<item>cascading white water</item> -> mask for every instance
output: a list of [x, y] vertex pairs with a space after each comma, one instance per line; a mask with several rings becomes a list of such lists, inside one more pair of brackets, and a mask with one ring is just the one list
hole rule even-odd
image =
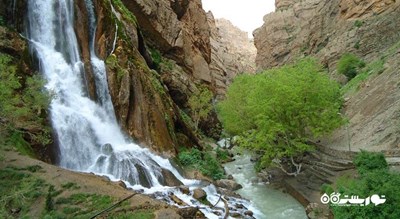
[[[190, 205], [202, 206], [203, 213], [210, 218], [218, 218], [213, 212], [222, 210], [211, 209], [195, 200], [191, 197], [181, 193], [178, 189], [163, 186], [162, 168], [170, 171], [182, 182], [192, 190], [198, 185], [200, 181], [184, 179], [168, 160], [152, 154], [149, 150], [142, 148], [123, 135], [117, 123], [107, 84], [105, 63], [96, 56], [94, 44], [94, 39], [96, 31], [96, 17], [91, 0], [85, 0], [89, 18], [89, 27], [91, 63], [96, 85], [97, 103], [88, 97], [87, 84], [85, 78], [84, 65], [80, 58], [79, 48], [74, 29], [74, 0], [28, 0], [28, 18], [27, 35], [32, 53], [38, 58], [40, 70], [47, 81], [46, 88], [54, 95], [50, 107], [50, 113], [53, 127], [57, 137], [60, 153], [60, 166], [77, 171], [92, 172], [101, 175], [106, 175], [113, 180], [123, 180], [130, 188], [144, 189], [146, 193], [160, 191], [165, 195], [160, 197], [168, 200], [168, 193], [172, 191], [176, 195]], [[215, 188], [211, 185], [206, 188], [209, 201], [217, 200], [219, 195], [215, 193]], [[228, 204], [233, 205], [238, 201], [231, 199]], [[249, 202], [242, 200], [240, 202], [249, 207]], [[223, 209], [223, 203], [219, 203], [216, 207]]]
[[159, 179], [162, 178], [160, 166], [154, 161], [156, 156], [125, 138], [117, 124], [107, 84], [105, 66], [104, 62], [97, 57], [94, 50], [94, 37], [96, 29], [96, 20], [91, 1], [86, 1], [90, 24], [89, 28], [91, 59], [96, 85], [96, 92], [98, 99], [98, 103], [91, 100], [87, 95], [84, 77], [83, 63], [80, 59], [78, 45], [73, 26], [73, 1], [61, 0], [30, 0], [28, 13], [29, 19], [28, 36], [31, 41], [33, 50], [40, 62], [40, 69], [48, 82], [46, 86], [54, 95], [51, 105], [51, 119], [58, 138], [60, 150], [60, 166], [79, 171], [91, 171], [101, 174], [107, 174], [126, 181], [132, 185], [141, 184], [139, 176], [143, 174], [149, 186], [160, 186]]

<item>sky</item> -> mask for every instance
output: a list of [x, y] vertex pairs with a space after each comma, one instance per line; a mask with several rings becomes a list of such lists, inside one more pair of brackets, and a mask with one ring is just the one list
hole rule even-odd
[[202, 0], [203, 7], [206, 12], [211, 10], [215, 18], [225, 18], [229, 20], [236, 26], [245, 31], [249, 33], [249, 37], [252, 37], [252, 32], [257, 28], [262, 26], [263, 22], [263, 16], [266, 14], [275, 10], [275, 0]]

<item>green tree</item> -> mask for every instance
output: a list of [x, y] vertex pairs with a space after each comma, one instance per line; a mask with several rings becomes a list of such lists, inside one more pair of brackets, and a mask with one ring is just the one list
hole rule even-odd
[[[224, 127], [229, 134], [239, 136], [239, 144], [262, 154], [260, 166], [264, 167], [273, 164], [280, 168], [288, 174], [297, 175], [300, 171], [302, 165], [296, 163], [293, 157], [313, 148], [307, 144], [309, 140], [329, 132], [338, 127], [343, 123], [339, 110], [342, 102], [338, 84], [330, 80], [319, 64], [314, 59], [305, 59], [295, 64], [269, 70], [257, 75], [241, 75], [237, 77], [228, 89], [226, 99], [218, 104], [218, 111]], [[286, 170], [282, 162], [285, 158], [292, 167], [296, 167], [296, 171], [292, 172]]]
[[353, 54], [347, 53], [342, 55], [337, 64], [337, 69], [338, 73], [343, 74], [350, 80], [356, 76], [358, 74], [359, 70], [365, 66], [365, 62], [360, 59], [356, 56]]
[[212, 109], [212, 105], [211, 101], [213, 96], [212, 92], [207, 88], [205, 87], [200, 87], [199, 91], [191, 96], [188, 101], [189, 106], [191, 110], [192, 119], [193, 119], [196, 132], [198, 130], [198, 126], [201, 119], [207, 118], [208, 115]]

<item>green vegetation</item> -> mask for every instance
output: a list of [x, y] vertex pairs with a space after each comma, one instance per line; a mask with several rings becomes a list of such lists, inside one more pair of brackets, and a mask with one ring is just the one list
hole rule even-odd
[[359, 88], [363, 81], [364, 81], [372, 75], [377, 74], [381, 74], [384, 70], [385, 59], [379, 59], [370, 63], [364, 68], [363, 68], [361, 73], [358, 74], [344, 86], [340, 89], [342, 94], [347, 94], [351, 92], [355, 91]]
[[353, 54], [347, 53], [342, 55], [337, 64], [337, 69], [338, 73], [343, 74], [350, 80], [352, 79], [359, 73], [360, 69], [364, 67], [365, 66], [365, 62], [360, 59], [356, 56]]
[[362, 198], [366, 198], [375, 194], [380, 195], [385, 195], [386, 202], [376, 206], [372, 203], [366, 206], [351, 206], [347, 207], [337, 206], [331, 206], [335, 218], [379, 218], [400, 218], [400, 197], [400, 175], [396, 173], [392, 173], [388, 170], [388, 166], [384, 158], [383, 154], [379, 153], [366, 152], [362, 152], [355, 158], [354, 162], [360, 175], [354, 179], [350, 177], [344, 177], [337, 181], [336, 189], [340, 194], [349, 196], [356, 195]]
[[[269, 70], [257, 75], [239, 75], [228, 89], [226, 99], [218, 105], [219, 114], [226, 131], [230, 134], [239, 136], [238, 141], [239, 145], [261, 154], [260, 168], [274, 164], [289, 174], [296, 175], [300, 170], [301, 166], [296, 164], [293, 157], [313, 149], [307, 144], [309, 140], [331, 131], [343, 124], [339, 111], [342, 101], [338, 84], [330, 80], [319, 64], [314, 59], [305, 59], [295, 64]], [[290, 158], [291, 163], [296, 167], [296, 173], [288, 173], [280, 162], [285, 158]]]
[[[117, 58], [115, 54], [111, 54], [111, 55], [107, 57], [106, 61], [106, 65], [110, 68], [114, 70], [116, 73], [118, 83], [119, 81], [120, 83], [124, 76], [129, 74], [127, 69], [123, 68], [120, 66]], [[131, 61], [128, 61], [128, 66], [130, 62]]]
[[45, 116], [45, 112], [50, 102], [50, 95], [43, 91], [44, 81], [38, 74], [31, 77], [27, 76], [23, 77], [20, 75], [12, 57], [5, 54], [0, 53], [0, 145], [16, 147], [19, 151], [25, 154], [32, 155], [32, 151], [29, 144], [25, 139], [43, 145], [49, 144], [51, 140], [50, 135], [50, 129], [46, 125]]
[[188, 101], [189, 107], [191, 111], [192, 118], [194, 122], [195, 130], [196, 131], [198, 130], [198, 126], [201, 119], [205, 119], [211, 111], [212, 109], [212, 105], [211, 101], [213, 96], [212, 92], [207, 88], [205, 87], [200, 87], [198, 92], [193, 94], [189, 99]]
[[359, 49], [361, 45], [360, 46], [360, 41], [357, 41], [354, 46], [355, 49]]
[[153, 62], [153, 66], [152, 66], [156, 71], [160, 71], [160, 65], [162, 62], [162, 58], [161, 54], [158, 50], [154, 48], [151, 48], [149, 49], [151, 57]]
[[360, 28], [363, 24], [363, 22], [359, 20], [357, 20], [354, 22], [354, 26], [358, 28]]
[[43, 180], [32, 177], [32, 175], [23, 171], [15, 169], [11, 167], [8, 167], [0, 170], [0, 218], [14, 218], [16, 215], [12, 216], [17, 212], [17, 215], [23, 216], [29, 212], [31, 206], [44, 194], [46, 194], [47, 186]]
[[[105, 195], [83, 193], [79, 193], [77, 184], [70, 182], [62, 184], [60, 188], [50, 185], [43, 180], [38, 178], [33, 174], [42, 168], [36, 165], [23, 168], [19, 168], [10, 166], [0, 169], [0, 218], [57, 218], [61, 219], [68, 218], [89, 218], [95, 214], [113, 205], [116, 201], [113, 197]], [[128, 218], [149, 219], [154, 217], [152, 209], [138, 209], [133, 211], [127, 202], [124, 202], [109, 214], [106, 218], [115, 218], [119, 219]]]
[[151, 66], [152, 68], [158, 72], [160, 72], [164, 70], [171, 71], [174, 69], [174, 65], [175, 65], [174, 61], [167, 58], [164, 58], [160, 52], [160, 51], [154, 48], [151, 47], [147, 50], [149, 51], [153, 62], [153, 66]]
[[124, 17], [126, 19], [133, 24], [137, 24], [137, 20], [136, 18], [131, 11], [127, 9], [123, 3], [122, 4], [121, 0], [112, 0], [112, 2], [114, 6]]
[[230, 161], [230, 156], [228, 151], [220, 148], [221, 147], [217, 147], [215, 151], [216, 151], [216, 157], [218, 160], [219, 161], [223, 163], [226, 162]]
[[354, 160], [354, 163], [357, 168], [357, 171], [362, 175], [366, 174], [369, 172], [377, 170], [387, 170], [388, 166], [388, 165], [383, 154], [381, 153], [374, 153], [365, 151], [361, 151]]
[[4, 18], [1, 16], [0, 17], [0, 26], [4, 26], [5, 24]]
[[215, 180], [222, 179], [224, 176], [224, 171], [220, 164], [215, 157], [210, 151], [208, 152], [203, 152], [198, 150], [198, 149], [193, 148], [189, 150], [184, 150], [179, 153], [178, 155], [178, 159], [179, 163], [190, 168], [200, 170], [201, 173], [214, 179]]
[[78, 189], [81, 187], [79, 186], [75, 183], [71, 182], [69, 182], [64, 184], [63, 184], [60, 186], [64, 189], [72, 189], [75, 190], [73, 189]]

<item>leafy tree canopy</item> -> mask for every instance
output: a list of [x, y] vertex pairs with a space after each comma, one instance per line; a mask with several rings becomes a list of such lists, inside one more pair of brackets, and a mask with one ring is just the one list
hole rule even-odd
[[218, 112], [227, 132], [232, 135], [238, 135], [241, 145], [255, 151], [262, 152], [261, 166], [266, 166], [273, 163], [279, 164], [279, 160], [284, 157], [292, 157], [311, 149], [311, 147], [305, 143], [309, 140], [331, 131], [340, 126], [343, 122], [339, 112], [342, 101], [339, 91], [339, 85], [330, 80], [319, 64], [314, 59], [308, 58], [294, 64], [268, 70], [260, 74], [254, 75], [241, 75], [236, 78], [227, 91], [226, 99], [218, 104]]

